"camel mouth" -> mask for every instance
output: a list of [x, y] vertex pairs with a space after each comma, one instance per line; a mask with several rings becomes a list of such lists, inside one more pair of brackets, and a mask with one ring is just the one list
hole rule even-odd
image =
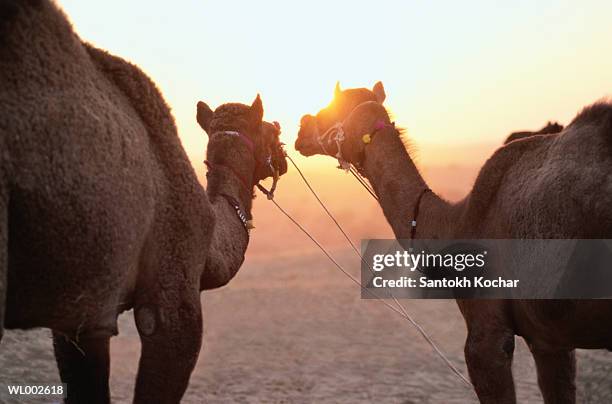
[[307, 158], [316, 154], [316, 149], [312, 143], [312, 141], [308, 139], [300, 132], [294, 144], [294, 149]]
[[300, 123], [300, 127], [297, 138], [294, 145], [295, 150], [307, 157], [317, 154], [320, 151], [316, 144], [315, 139], [318, 135], [317, 121], [315, 116], [307, 114], [302, 117]]

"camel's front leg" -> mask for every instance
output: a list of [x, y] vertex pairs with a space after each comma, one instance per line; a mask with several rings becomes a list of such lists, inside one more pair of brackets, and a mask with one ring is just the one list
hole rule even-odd
[[142, 343], [142, 349], [135, 391], [134, 403], [151, 404], [159, 403], [168, 404], [179, 403], [188, 385], [190, 375], [196, 363], [201, 345], [202, 335], [202, 319], [199, 295], [196, 287], [181, 287], [167, 289], [159, 292], [146, 301], [141, 301], [134, 310], [135, 319]]
[[100, 404], [110, 403], [109, 378], [110, 365], [109, 350], [110, 335], [106, 337], [97, 337], [93, 338], [81, 337], [78, 341], [73, 341], [60, 334], [53, 332], [53, 345], [61, 380], [67, 385], [67, 396], [65, 402], [69, 404], [79, 404], [83, 403]]
[[575, 351], [542, 351], [532, 347], [531, 349], [536, 363], [538, 378], [538, 382], [546, 404], [574, 404], [576, 401], [576, 388], [575, 384], [576, 368], [576, 364]]
[[[508, 331], [491, 330], [490, 325], [480, 324], [469, 331], [465, 347], [465, 355], [469, 373], [480, 402], [484, 404], [512, 404], [516, 402], [514, 385], [511, 368], [514, 349], [514, 334]], [[474, 332], [474, 328], [483, 330]]]

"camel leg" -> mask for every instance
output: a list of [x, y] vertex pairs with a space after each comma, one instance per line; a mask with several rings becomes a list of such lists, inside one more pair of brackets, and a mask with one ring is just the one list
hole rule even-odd
[[516, 403], [515, 391], [511, 368], [514, 349], [514, 334], [508, 331], [493, 331], [481, 325], [482, 331], [473, 330], [469, 331], [465, 347], [465, 357], [469, 373], [480, 402], [484, 404], [512, 404]]
[[83, 403], [102, 404], [110, 403], [109, 379], [110, 367], [109, 347], [110, 337], [80, 338], [78, 343], [72, 342], [62, 335], [53, 332], [53, 345], [61, 379], [67, 386], [67, 397], [65, 401], [68, 404], [79, 404]]
[[183, 288], [176, 290], [160, 292], [159, 299], [153, 299], [148, 303], [139, 303], [134, 310], [135, 321], [141, 338], [142, 348], [135, 391], [134, 403], [141, 404], [172, 404], [179, 403], [188, 385], [190, 375], [196, 363], [202, 342], [202, 321], [199, 294], [198, 290], [187, 291]]
[[539, 351], [536, 349], [532, 349], [532, 353], [534, 357], [537, 369], [538, 377], [538, 381], [544, 400], [545, 404], [574, 404], [576, 401], [576, 387], [575, 383], [576, 369], [576, 364], [575, 351], [558, 351], [554, 352], [544, 351]]

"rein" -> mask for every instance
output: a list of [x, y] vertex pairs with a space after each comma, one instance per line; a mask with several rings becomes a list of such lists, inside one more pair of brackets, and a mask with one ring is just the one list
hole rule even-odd
[[[421, 335], [434, 351], [442, 360], [453, 374], [456, 376], [473, 392], [472, 384], [447, 357], [420, 324], [410, 315], [406, 309], [392, 293], [389, 293], [396, 306], [390, 304], [374, 291], [366, 287], [354, 276], [341, 266], [314, 236], [286, 211], [275, 200], [271, 200], [282, 214], [286, 216], [290, 221], [312, 241], [335, 266], [340, 271], [354, 283], [364, 292], [377, 299], [386, 307], [402, 317], [410, 323]], [[293, 159], [288, 155], [286, 156], [295, 168], [303, 181], [324, 211], [333, 222], [351, 246], [357, 255], [374, 276], [374, 272], [357, 248], [351, 239], [320, 198]], [[420, 193], [417, 203], [418, 206], [422, 197], [430, 189], [425, 189]], [[415, 207], [415, 213], [418, 214], [418, 207]]]

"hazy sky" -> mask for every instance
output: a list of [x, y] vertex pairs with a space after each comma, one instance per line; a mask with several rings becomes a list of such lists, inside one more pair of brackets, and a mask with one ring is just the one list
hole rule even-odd
[[[551, 118], [567, 123], [582, 106], [610, 94], [612, 79], [612, 1], [594, 1], [443, 2], [437, 1], [206, 1], [92, 1], [60, 0], [82, 38], [140, 65], [159, 86], [173, 110], [184, 145], [193, 159], [202, 160], [206, 141], [194, 118], [196, 101], [202, 99], [214, 108], [220, 103], [234, 101], [250, 103], [258, 91], [262, 95], [267, 119], [281, 121], [286, 143], [294, 142], [300, 115], [318, 110], [330, 100], [336, 79], [343, 87], [372, 86], [376, 80], [383, 80], [388, 96], [387, 104], [400, 125], [407, 127], [416, 144], [467, 144], [475, 142], [499, 142], [512, 130], [538, 128]], [[437, 156], [427, 156], [428, 162]]]

